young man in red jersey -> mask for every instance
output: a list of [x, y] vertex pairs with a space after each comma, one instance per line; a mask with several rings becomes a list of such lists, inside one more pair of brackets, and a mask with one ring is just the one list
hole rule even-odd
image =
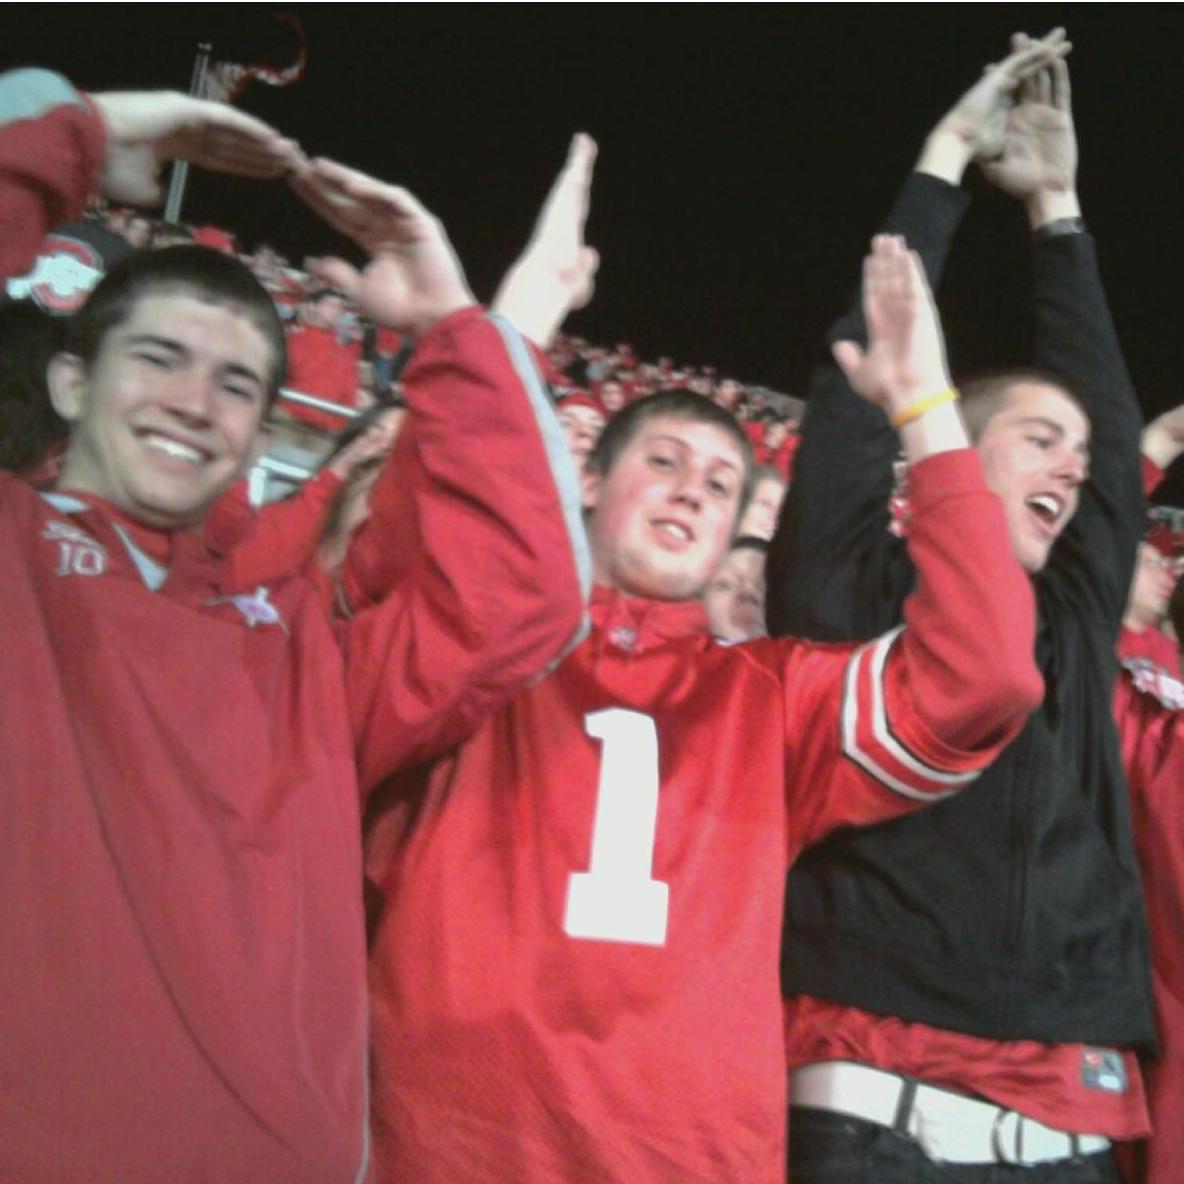
[[591, 638], [438, 763], [397, 779], [371, 804], [366, 861], [370, 884], [374, 1127], [379, 1181], [424, 1184], [658, 1184], [771, 1184], [784, 1178], [785, 1081], [777, 966], [784, 871], [801, 849], [839, 827], [880, 822], [957, 791], [1013, 736], [1042, 692], [1030, 655], [1034, 624], [1030, 591], [951, 401], [937, 321], [918, 265], [899, 240], [879, 239], [867, 264], [866, 292], [874, 340], [865, 355], [848, 343], [840, 357], [860, 390], [899, 420], [918, 483], [911, 543], [921, 576], [904, 629], [859, 649], [763, 640], [728, 648], [710, 638], [699, 594], [727, 550], [753, 479], [750, 444], [733, 415], [694, 393], [670, 391], [635, 402], [607, 423], [583, 478], [596, 581]]
[[237, 261], [196, 246], [141, 253], [111, 270], [73, 323], [68, 347], [50, 366], [53, 401], [73, 426], [58, 488], [45, 496], [10, 474], [0, 474], [0, 637], [0, 897], [0, 1179], [28, 1184], [74, 1179], [284, 1184], [360, 1181], [368, 1170], [366, 1004], [358, 794], [400, 766], [444, 751], [554, 659], [582, 627], [581, 528], [563, 505], [576, 480], [525, 345], [514, 329], [477, 309], [441, 225], [409, 194], [323, 160], [308, 164], [258, 121], [181, 95], [129, 94], [85, 98], [53, 74], [0, 78], [0, 210], [31, 232], [28, 245], [7, 237], [0, 252], [9, 261], [39, 241], [38, 221], [79, 204], [103, 173], [148, 198], [159, 157], [182, 151], [204, 162], [260, 163], [265, 176], [291, 165], [300, 194], [372, 257], [360, 281], [367, 311], [420, 343], [404, 382], [418, 446], [409, 462], [421, 539], [386, 600], [335, 628], [314, 586], [298, 574], [243, 595], [228, 586], [200, 531], [203, 515], [255, 456], [264, 411], [284, 377], [283, 332], [270, 297]]

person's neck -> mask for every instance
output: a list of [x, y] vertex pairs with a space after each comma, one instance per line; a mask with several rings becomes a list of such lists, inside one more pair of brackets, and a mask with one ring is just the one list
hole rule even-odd
[[1123, 626], [1132, 632], [1141, 633], [1150, 630], [1156, 630], [1160, 628], [1163, 618], [1152, 617], [1132, 610], [1123, 618]]

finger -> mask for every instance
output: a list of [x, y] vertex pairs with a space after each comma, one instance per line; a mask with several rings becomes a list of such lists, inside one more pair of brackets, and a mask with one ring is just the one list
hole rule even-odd
[[581, 237], [589, 209], [593, 167], [598, 148], [592, 138], [584, 133], [577, 133], [572, 139], [567, 158], [543, 204], [535, 229], [535, 238], [542, 238], [553, 234], [573, 232]]
[[1058, 111], [1067, 112], [1071, 110], [1071, 95], [1069, 71], [1066, 61], [1062, 58], [1053, 62], [1050, 67], [1051, 81], [1051, 102]]
[[851, 381], [861, 368], [864, 356], [863, 352], [856, 343], [848, 340], [835, 342], [832, 346], [832, 353], [835, 360], [846, 377]]
[[353, 301], [361, 282], [360, 272], [343, 259], [336, 257], [308, 257], [304, 260], [303, 267], [305, 271], [342, 292]]
[[431, 219], [431, 213], [405, 188], [388, 184], [361, 172], [325, 158], [315, 158], [312, 163], [314, 175], [325, 182], [327, 187], [352, 199], [386, 209], [402, 217]]
[[1052, 98], [1052, 90], [1051, 71], [1045, 67], [1034, 77], [1034, 88], [1037, 101], [1042, 104], [1051, 104]]

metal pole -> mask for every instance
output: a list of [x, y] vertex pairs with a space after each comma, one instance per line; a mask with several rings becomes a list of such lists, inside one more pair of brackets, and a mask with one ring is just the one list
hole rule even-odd
[[[164, 217], [167, 222], [178, 222], [188, 176], [188, 161], [176, 160], [173, 166]], [[191, 96], [199, 97], [203, 95], [212, 47], [211, 43], [203, 43], [198, 46], [189, 92]]]

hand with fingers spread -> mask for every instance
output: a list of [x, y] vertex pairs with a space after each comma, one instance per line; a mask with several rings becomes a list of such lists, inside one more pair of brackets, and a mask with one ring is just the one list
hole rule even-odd
[[1041, 40], [1024, 39], [1022, 43], [1013, 39], [1012, 52], [1002, 61], [987, 66], [980, 78], [939, 122], [928, 139], [918, 168], [957, 184], [970, 159], [993, 159], [1004, 151], [1007, 119], [1017, 91], [1025, 81], [1054, 62], [1061, 62], [1071, 49], [1063, 29], [1057, 27]]
[[[1075, 187], [1077, 160], [1077, 145], [1071, 110], [1069, 72], [1063, 57], [1051, 57], [1022, 81], [1017, 92], [1018, 101], [1008, 114], [1001, 149], [996, 154], [984, 156], [978, 163], [987, 179], [1006, 192], [1030, 204], [1043, 197], [1073, 194]], [[1039, 44], [1018, 33], [1012, 41], [1017, 53], [1023, 54]]]
[[873, 241], [871, 253], [865, 258], [863, 272], [863, 302], [869, 342], [865, 351], [852, 341], [840, 341], [834, 344], [834, 355], [852, 387], [865, 399], [883, 408], [889, 417], [915, 404], [917, 400], [942, 392], [950, 387], [940, 323], [920, 259], [899, 236], [879, 235]]
[[294, 173], [290, 183], [300, 197], [338, 231], [352, 239], [370, 255], [370, 262], [359, 272], [341, 259], [309, 260], [311, 270], [351, 296], [370, 320], [418, 337], [450, 313], [476, 303], [442, 224], [407, 190], [375, 180], [365, 174], [324, 159], [318, 159]]
[[580, 132], [573, 137], [566, 162], [545, 201], [526, 249], [506, 274], [490, 309], [504, 316], [537, 345], [545, 349], [569, 312], [583, 307], [591, 300], [599, 259], [596, 251], [584, 244], [584, 228], [588, 216], [593, 166], [598, 149], [593, 139]]
[[275, 179], [298, 165], [302, 158], [298, 146], [261, 121], [230, 106], [169, 91], [96, 93], [89, 96], [107, 127], [107, 149], [104, 170], [104, 191], [112, 199], [147, 206], [161, 201], [160, 168], [166, 162], [177, 158], [208, 169], [259, 179]]

